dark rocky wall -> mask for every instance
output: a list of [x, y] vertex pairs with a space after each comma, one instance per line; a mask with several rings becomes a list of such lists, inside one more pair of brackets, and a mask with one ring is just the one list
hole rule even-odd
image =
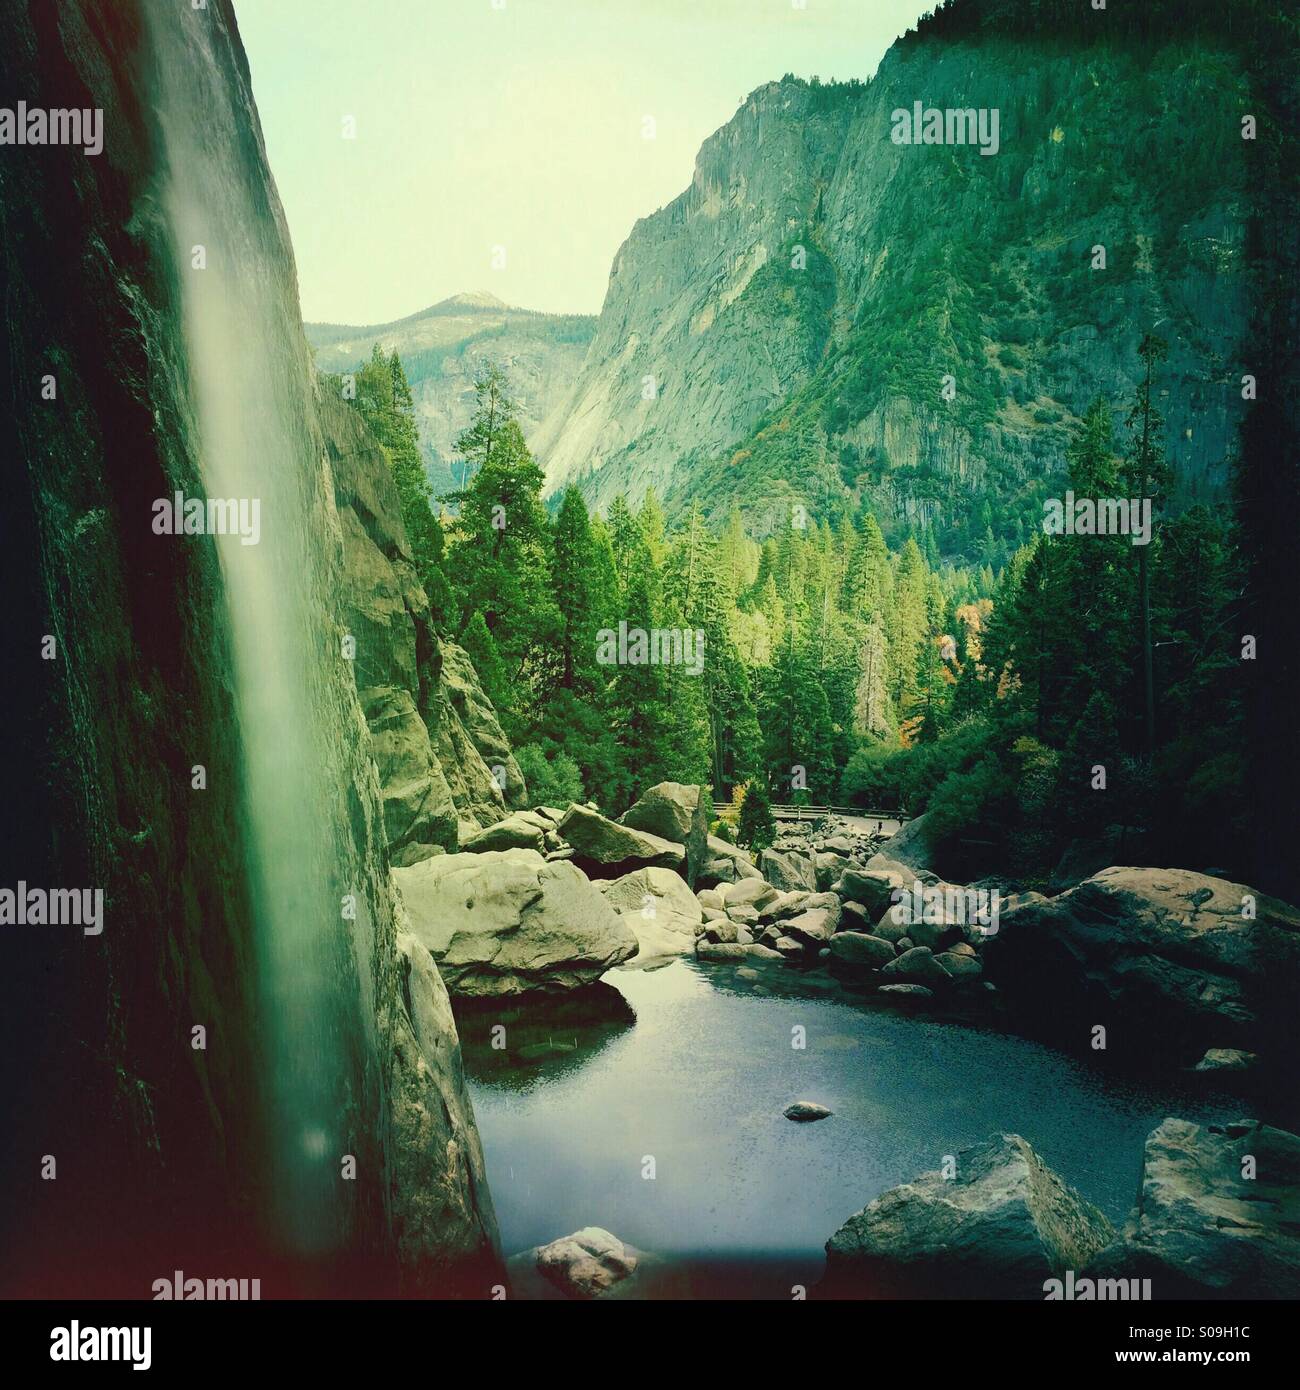
[[[0, 737], [7, 817], [0, 886], [104, 887], [105, 931], [85, 937], [74, 927], [0, 926], [0, 1113], [4, 1113], [0, 1288], [4, 1293], [148, 1297], [151, 1280], [171, 1271], [263, 1278], [263, 1295], [340, 1291], [486, 1293], [498, 1270], [495, 1228], [450, 1012], [431, 1006], [441, 983], [421, 972], [421, 1017], [412, 1023], [411, 961], [400, 952], [377, 776], [351, 670], [334, 662], [311, 697], [327, 712], [329, 805], [305, 808], [363, 903], [363, 929], [334, 943], [331, 1006], [340, 1021], [345, 1072], [336, 1079], [359, 1179], [340, 1188], [344, 1244], [314, 1263], [287, 1257], [267, 1235], [268, 1187], [255, 904], [251, 902], [231, 634], [213, 539], [154, 536], [151, 503], [178, 490], [202, 496], [193, 383], [181, 325], [181, 275], [161, 206], [161, 138], [155, 122], [149, 0], [0, 0], [6, 90], [32, 106], [104, 108], [105, 150], [7, 147], [0, 152], [0, 301], [3, 305], [5, 409], [0, 410], [0, 567], [7, 701]], [[185, 16], [212, 25], [216, 65], [193, 70], [194, 101], [211, 99], [203, 84], [226, 84], [221, 103], [248, 114], [235, 130], [212, 129], [244, 163], [248, 199], [267, 219], [251, 238], [272, 248], [275, 292], [293, 305], [294, 327], [278, 350], [308, 360], [296, 321], [296, 280], [230, 3]], [[323, 436], [313, 419], [302, 449], [305, 523], [321, 526], [320, 566], [309, 583], [323, 597], [339, 587]], [[191, 789], [192, 765], [208, 768], [207, 789]], [[191, 1027], [207, 1026], [207, 1049], [191, 1048]], [[54, 375], [58, 398], [41, 400], [41, 377]], [[43, 1155], [57, 1159], [57, 1178], [42, 1179]], [[343, 620], [321, 612], [322, 631], [340, 631]], [[40, 656], [46, 634], [58, 641], [53, 661]]]

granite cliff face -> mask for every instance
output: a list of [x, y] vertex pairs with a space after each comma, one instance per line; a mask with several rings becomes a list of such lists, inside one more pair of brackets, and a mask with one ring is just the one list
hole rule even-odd
[[524, 435], [530, 438], [567, 393], [581, 366], [595, 328], [595, 318], [587, 315], [551, 315], [511, 307], [488, 293], [461, 294], [394, 323], [366, 326], [309, 323], [303, 326], [321, 371], [337, 374], [354, 370], [367, 359], [376, 341], [386, 353], [399, 352], [412, 389], [420, 437], [435, 497], [462, 486], [454, 441], [470, 423], [475, 402], [474, 382], [489, 360], [507, 370]]
[[356, 679], [382, 787], [385, 827], [394, 865], [408, 865], [470, 836], [526, 803], [525, 783], [494, 711], [465, 652], [439, 637], [430, 624], [427, 599], [416, 577], [394, 483], [381, 450], [355, 413], [322, 386], [319, 409], [342, 538], [341, 592], [345, 625], [356, 641]]
[[[883, 519], [949, 525], [939, 538], [950, 554], [968, 552], [987, 523], [1005, 530], [1041, 514], [1041, 495], [1062, 468], [1066, 429], [1099, 392], [1126, 404], [1137, 380], [1140, 337], [1153, 328], [1171, 343], [1163, 402], [1182, 501], [1220, 488], [1240, 401], [1245, 298], [1241, 267], [1241, 117], [1250, 107], [1249, 87], [1231, 50], [1174, 24], [1127, 36], [1086, 24], [1070, 47], [988, 16], [1007, 7], [969, 0], [942, 33], [934, 20], [892, 47], [871, 82], [818, 87], [792, 78], [762, 86], [701, 149], [691, 185], [674, 203], [637, 224], [618, 254], [587, 362], [570, 395], [531, 440], [553, 491], [575, 481], [602, 509], [620, 491], [635, 499], [653, 485], [676, 509], [693, 497], [720, 511], [737, 502], [760, 529], [800, 500], [822, 514], [867, 497]], [[915, 104], [999, 112], [998, 153], [985, 156], [977, 146], [894, 144], [893, 112]], [[941, 397], [944, 376], [954, 377], [955, 399]]]
[[[485, 1295], [500, 1275], [495, 1223], [446, 992], [427, 954], [407, 934], [389, 872], [391, 848], [451, 839], [458, 818], [478, 823], [498, 807], [476, 770], [457, 794], [430, 758], [426, 790], [405, 822], [386, 767], [383, 720], [371, 735], [363, 711], [377, 689], [461, 719], [469, 677], [440, 677], [435, 649], [417, 631], [420, 597], [402, 571], [404, 544], [386, 470], [313, 384], [285, 223], [268, 169], [233, 11], [227, 0], [198, 9], [125, 0], [72, 0], [60, 5], [4, 3], [0, 35], [16, 88], [31, 105], [104, 109], [105, 153], [94, 159], [76, 148], [6, 149], [0, 164], [0, 290], [6, 304], [9, 408], [0, 420], [5, 470], [0, 525], [14, 699], [0, 738], [14, 825], [4, 844], [3, 883], [104, 889], [103, 931], [6, 925], [3, 1094], [5, 1169], [0, 1283], [8, 1293], [145, 1297], [163, 1272], [261, 1277], [264, 1298], [330, 1290]], [[232, 468], [257, 484], [264, 510], [261, 543], [241, 553], [239, 537], [157, 535], [155, 499], [205, 496]], [[445, 734], [448, 747], [496, 752], [496, 731], [471, 724]], [[367, 588], [360, 532], [387, 566]], [[262, 591], [269, 613], [240, 600]], [[232, 319], [246, 336], [229, 350]]]

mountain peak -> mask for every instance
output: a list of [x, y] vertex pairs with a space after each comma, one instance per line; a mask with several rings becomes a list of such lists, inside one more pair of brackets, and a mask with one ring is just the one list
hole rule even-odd
[[493, 294], [483, 291], [458, 293], [433, 306], [435, 311], [455, 309], [497, 310], [508, 310], [511, 306]]

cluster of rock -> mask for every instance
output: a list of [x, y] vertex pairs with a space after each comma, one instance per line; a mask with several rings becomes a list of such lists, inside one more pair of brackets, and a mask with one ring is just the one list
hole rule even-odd
[[727, 845], [726, 874], [702, 875], [697, 896], [703, 921], [696, 953], [701, 960], [781, 959], [804, 966], [824, 965], [845, 981], [889, 999], [919, 1003], [955, 995], [997, 997], [1018, 1028], [1075, 1051], [1104, 1045], [1111, 1055], [1136, 1061], [1158, 1037], [1160, 1060], [1229, 1083], [1263, 1066], [1300, 1058], [1300, 1027], [1293, 1004], [1300, 986], [1300, 910], [1238, 883], [1193, 871], [1111, 866], [1052, 898], [991, 879], [968, 885], [944, 882], [931, 869], [923, 815], [909, 823], [878, 849], [876, 840], [794, 829], [757, 860]]
[[1137, 1201], [1121, 1231], [1058, 1177], [1021, 1136], [1004, 1133], [959, 1153], [946, 1172], [926, 1173], [881, 1195], [844, 1223], [827, 1244], [827, 1270], [818, 1292], [824, 1297], [992, 1297], [1027, 1299], [1295, 1298], [1300, 1285], [1300, 1137], [1248, 1120], [1217, 1127], [1168, 1117], [1147, 1139]]
[[[931, 870], [923, 816], [885, 842], [830, 819], [784, 827], [775, 845], [756, 856], [709, 833], [706, 789], [667, 781], [651, 788], [617, 821], [589, 804], [514, 810], [463, 835], [458, 854], [425, 844], [419, 858], [393, 869], [419, 940], [431, 952], [453, 993], [487, 995], [566, 989], [591, 983], [613, 965], [654, 966], [685, 954], [712, 963], [780, 962], [829, 969], [844, 982], [896, 1003], [925, 1004], [936, 999], [998, 997], [1018, 1028], [1079, 1051], [1103, 1028], [1111, 1054], [1134, 1057], [1156, 1029], [1163, 1057], [1223, 1080], [1253, 1069], [1261, 1054], [1278, 1062], [1299, 1053], [1293, 1000], [1300, 977], [1300, 911], [1236, 883], [1183, 870], [1110, 867], [1053, 898], [989, 880], [970, 885], [945, 882]], [[493, 722], [477, 716], [472, 727], [489, 730]]]
[[392, 869], [418, 940], [430, 951], [453, 995], [492, 996], [565, 990], [591, 984], [613, 965], [660, 963], [694, 950], [704, 915], [690, 884], [698, 876], [747, 874], [757, 880], [757, 870], [732, 847], [708, 837], [707, 800], [699, 786], [665, 783], [654, 786], [616, 822], [589, 805], [516, 811], [466, 837], [458, 853], [431, 852], [421, 860]]
[[[968, 890], [941, 881], [926, 868], [913, 866], [924, 858], [923, 818], [919, 818], [890, 839], [888, 856], [878, 851], [880, 840], [826, 820], [810, 826], [785, 827], [774, 846], [757, 859], [726, 845], [728, 875], [707, 874], [697, 895], [703, 920], [695, 955], [702, 960], [779, 959], [804, 965], [823, 963], [847, 979], [875, 986], [884, 995], [927, 1000], [942, 991], [981, 984], [980, 951], [989, 931], [964, 911]], [[918, 884], [951, 900], [951, 906], [930, 905], [918, 916], [912, 909], [912, 894]]]

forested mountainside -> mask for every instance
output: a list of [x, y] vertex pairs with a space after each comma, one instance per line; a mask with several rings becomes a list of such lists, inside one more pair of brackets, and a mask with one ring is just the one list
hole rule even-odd
[[451, 491], [464, 482], [456, 468], [455, 440], [469, 422], [474, 403], [474, 381], [489, 360], [507, 367], [516, 388], [520, 423], [529, 437], [563, 397], [580, 368], [596, 325], [593, 316], [544, 314], [511, 307], [488, 293], [462, 293], [394, 323], [363, 327], [308, 322], [304, 327], [320, 369], [340, 374], [359, 368], [377, 341], [386, 353], [400, 352], [413, 394], [420, 441], [435, 496]]
[[[788, 80], [762, 89], [706, 147], [691, 191], [636, 229], [620, 254], [569, 419], [524, 441], [509, 371], [489, 364], [477, 381], [474, 419], [454, 444], [465, 486], [432, 505], [415, 444], [414, 405], [399, 355], [374, 347], [353, 402], [390, 450], [433, 623], [470, 651], [536, 796], [557, 803], [589, 796], [616, 812], [648, 777], [711, 783], [719, 798], [754, 784], [772, 796], [934, 808], [929, 831], [956, 846], [978, 842], [985, 863], [1045, 885], [1066, 849], [1202, 868], [1212, 859], [1268, 884], [1289, 882], [1270, 806], [1286, 794], [1297, 740], [1272, 691], [1288, 688], [1296, 616], [1280, 566], [1296, 492], [1291, 406], [1270, 388], [1296, 358], [1290, 303], [1296, 182], [1282, 134], [1294, 102], [1290, 21], [1264, 4], [1238, 8], [1233, 23], [1171, 25], [1167, 5], [1124, 14], [1105, 41], [1055, 3], [1021, 9], [958, 0], [893, 48], [872, 84], [827, 88]], [[893, 144], [889, 115], [922, 99], [1003, 105], [1000, 152]], [[1047, 535], [1045, 518], [1067, 496], [1135, 499], [1143, 534]], [[601, 644], [639, 631], [702, 635], [706, 656], [647, 662]], [[764, 380], [781, 403], [762, 413], [752, 394]], [[1096, 797], [1089, 770], [1105, 765], [1107, 795]]]
[[[1128, 396], [1142, 373], [1137, 350], [1145, 331], [1157, 330], [1170, 346], [1164, 398], [1178, 506], [1220, 493], [1239, 412], [1246, 297], [1242, 269], [1242, 122], [1254, 97], [1236, 46], [1250, 6], [1212, 23], [1188, 23], [1179, 5], [1113, 6], [1078, 19], [1072, 6], [1009, 7], [968, 0], [950, 5], [892, 47], [872, 81], [823, 85], [790, 78], [761, 87], [701, 149], [691, 186], [671, 205], [638, 223], [617, 255], [587, 363], [570, 396], [530, 439], [553, 492], [575, 482], [601, 512], [622, 492], [633, 502], [654, 486], [672, 518], [696, 499], [716, 518], [737, 501], [753, 527], [774, 530], [796, 502], [831, 521], [868, 503], [888, 537], [931, 527], [941, 554], [967, 564], [999, 563], [1026, 539], [1063, 472], [1067, 437], [1096, 395]], [[893, 112], [922, 106], [998, 112], [996, 154], [972, 145], [893, 143]]]

